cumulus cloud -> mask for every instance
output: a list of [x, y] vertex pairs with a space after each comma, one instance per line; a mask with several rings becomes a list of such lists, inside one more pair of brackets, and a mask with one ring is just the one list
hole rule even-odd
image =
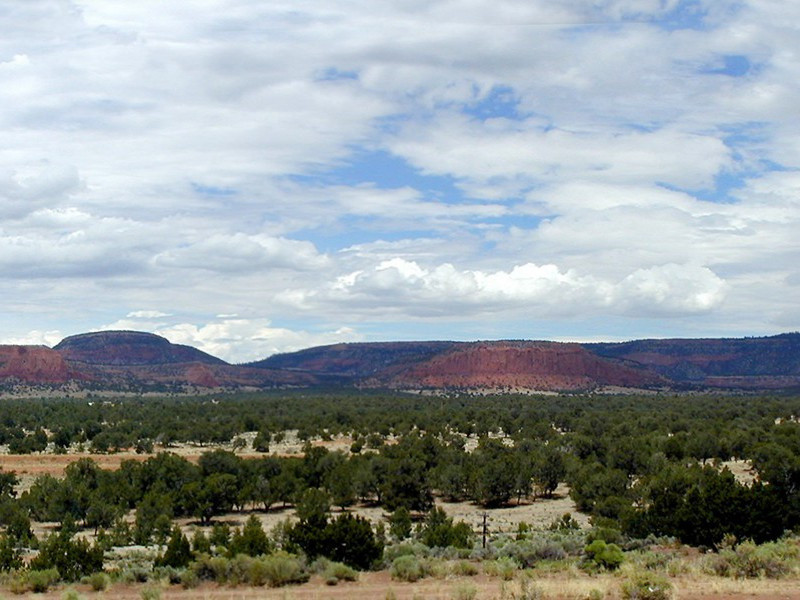
[[[251, 346], [259, 351], [332, 337], [349, 322], [370, 323], [370, 336], [379, 337], [388, 318], [411, 325], [433, 315], [475, 323], [476, 331], [516, 332], [516, 318], [545, 316], [562, 324], [583, 313], [616, 319], [606, 334], [620, 338], [647, 318], [667, 320], [675, 331], [765, 333], [799, 320], [800, 128], [796, 116], [800, 85], [795, 6], [772, 2], [650, 0], [450, 2], [305, 2], [301, 5], [213, 0], [198, 8], [169, 2], [155, 12], [146, 2], [57, 0], [9, 4], [0, 50], [0, 278], [3, 282], [0, 312], [8, 336], [25, 339], [30, 331], [73, 331], [109, 323], [153, 330], [192, 323], [181, 335], [229, 353], [223, 328], [248, 342], [247, 326], [283, 341]], [[272, 323], [258, 321], [267, 305]]]
[[460, 317], [472, 313], [506, 312], [535, 315], [538, 319], [549, 316], [576, 317], [588, 312], [605, 311], [612, 314], [637, 317], [659, 315], [683, 316], [707, 312], [717, 307], [725, 299], [727, 284], [709, 268], [688, 264], [667, 264], [635, 271], [618, 281], [582, 274], [572, 269], [563, 272], [554, 264], [539, 265], [532, 263], [518, 265], [507, 271], [458, 270], [451, 264], [444, 264], [431, 268], [426, 268], [413, 261], [396, 258], [380, 262], [372, 268], [353, 272], [342, 276], [322, 294], [310, 292], [311, 300], [326, 302], [346, 302], [378, 310], [397, 310], [420, 316], [440, 315]]
[[194, 346], [208, 353], [233, 363], [252, 362], [276, 353], [293, 351], [312, 346], [343, 342], [361, 341], [364, 337], [350, 327], [341, 327], [334, 330], [313, 332], [271, 326], [271, 322], [267, 319], [224, 318], [220, 320], [199, 325], [187, 323], [177, 323], [157, 329], [155, 333], [164, 336], [172, 342]]

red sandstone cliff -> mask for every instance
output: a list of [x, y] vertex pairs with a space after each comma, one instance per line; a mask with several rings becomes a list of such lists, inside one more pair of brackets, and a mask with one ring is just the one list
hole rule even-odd
[[661, 377], [598, 357], [577, 344], [542, 342], [486, 342], [466, 345], [390, 375], [375, 378], [393, 388], [522, 388], [540, 390], [584, 390], [604, 386], [637, 387], [657, 385], [663, 383]]
[[4, 345], [0, 345], [0, 379], [10, 378], [29, 383], [63, 383], [76, 376], [76, 372], [71, 371], [64, 359], [58, 352], [44, 346]]

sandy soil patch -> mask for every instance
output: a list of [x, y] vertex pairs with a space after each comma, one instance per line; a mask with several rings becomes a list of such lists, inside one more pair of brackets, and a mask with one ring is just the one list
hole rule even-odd
[[[207, 583], [193, 589], [185, 590], [179, 586], [157, 586], [163, 600], [207, 599], [212, 600], [240, 600], [263, 599], [302, 600], [340, 599], [355, 600], [394, 598], [398, 600], [426, 599], [431, 600], [453, 600], [468, 590], [474, 590], [476, 600], [483, 600], [519, 597], [520, 581], [507, 582], [481, 575], [474, 577], [449, 577], [441, 579], [428, 578], [415, 583], [394, 582], [386, 570], [375, 573], [362, 573], [358, 582], [327, 586], [318, 575], [305, 584], [275, 589], [268, 588], [230, 587]], [[800, 588], [797, 580], [776, 581], [752, 580], [739, 581], [729, 580], [717, 581], [712, 577], [695, 581], [673, 580], [674, 596], [677, 600], [696, 599], [706, 600], [771, 599], [800, 600]], [[529, 585], [537, 590], [543, 599], [574, 600], [587, 597], [592, 590], [597, 590], [609, 599], [621, 599], [620, 587], [622, 579], [613, 575], [593, 576], [572, 573], [562, 575], [538, 577], [529, 580]], [[63, 587], [35, 597], [53, 599], [62, 598], [66, 589], [74, 589], [87, 598], [141, 599], [144, 588], [155, 584], [114, 585], [104, 593], [92, 593], [86, 585]]]

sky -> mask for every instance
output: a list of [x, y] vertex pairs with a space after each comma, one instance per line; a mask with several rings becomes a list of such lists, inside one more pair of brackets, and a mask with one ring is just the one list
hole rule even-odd
[[269, 0], [137, 1], [0, 0], [0, 343], [53, 345], [68, 335], [106, 329], [149, 331], [237, 363], [322, 344], [353, 341], [527, 339], [610, 341], [644, 338], [766, 336], [800, 329], [800, 3], [783, 0]]

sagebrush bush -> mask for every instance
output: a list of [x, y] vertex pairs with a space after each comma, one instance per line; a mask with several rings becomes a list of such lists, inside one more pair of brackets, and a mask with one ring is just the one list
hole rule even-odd
[[46, 592], [49, 588], [60, 580], [60, 576], [58, 570], [54, 568], [49, 569], [39, 570], [32, 570], [27, 573], [25, 577], [28, 589], [36, 593], [41, 593]]
[[505, 581], [509, 581], [513, 579], [520, 567], [520, 566], [512, 557], [502, 557], [492, 561], [487, 561], [483, 563], [483, 568], [486, 575], [499, 577]]
[[621, 590], [622, 598], [628, 600], [669, 600], [672, 596], [672, 585], [667, 578], [659, 574], [647, 571], [635, 573], [628, 579], [623, 582], [621, 586]]
[[452, 596], [453, 600], [474, 600], [477, 595], [477, 588], [472, 584], [467, 582], [463, 582], [456, 585], [453, 591]]
[[277, 587], [294, 583], [303, 583], [309, 579], [309, 574], [306, 569], [305, 562], [298, 556], [283, 551], [279, 551], [255, 560], [263, 563], [264, 572], [271, 587]]
[[391, 577], [397, 580], [409, 582], [414, 582], [424, 577], [429, 574], [429, 570], [425, 560], [412, 555], [402, 555], [393, 560], [390, 570]]
[[800, 561], [800, 549], [795, 545], [785, 540], [757, 545], [751, 541], [746, 541], [731, 548], [724, 548], [717, 554], [713, 554], [706, 557], [703, 562], [703, 570], [719, 576], [739, 578], [756, 578], [760, 577], [775, 578], [780, 578], [798, 569]]
[[87, 578], [87, 582], [93, 591], [97, 592], [100, 591], [104, 591], [108, 588], [109, 584], [109, 577], [105, 573], [99, 572], [91, 574]]
[[478, 566], [471, 562], [464, 560], [460, 560], [451, 565], [450, 571], [453, 575], [462, 576], [474, 576], [478, 574], [479, 570]]
[[408, 555], [419, 557], [427, 557], [431, 555], [431, 549], [423, 544], [416, 542], [405, 542], [388, 546], [384, 550], [383, 560], [386, 565], [391, 565], [397, 557]]
[[322, 573], [322, 574], [326, 581], [334, 581], [337, 583], [340, 581], [356, 581], [358, 578], [358, 572], [354, 569], [345, 564], [333, 561], [329, 561]]

